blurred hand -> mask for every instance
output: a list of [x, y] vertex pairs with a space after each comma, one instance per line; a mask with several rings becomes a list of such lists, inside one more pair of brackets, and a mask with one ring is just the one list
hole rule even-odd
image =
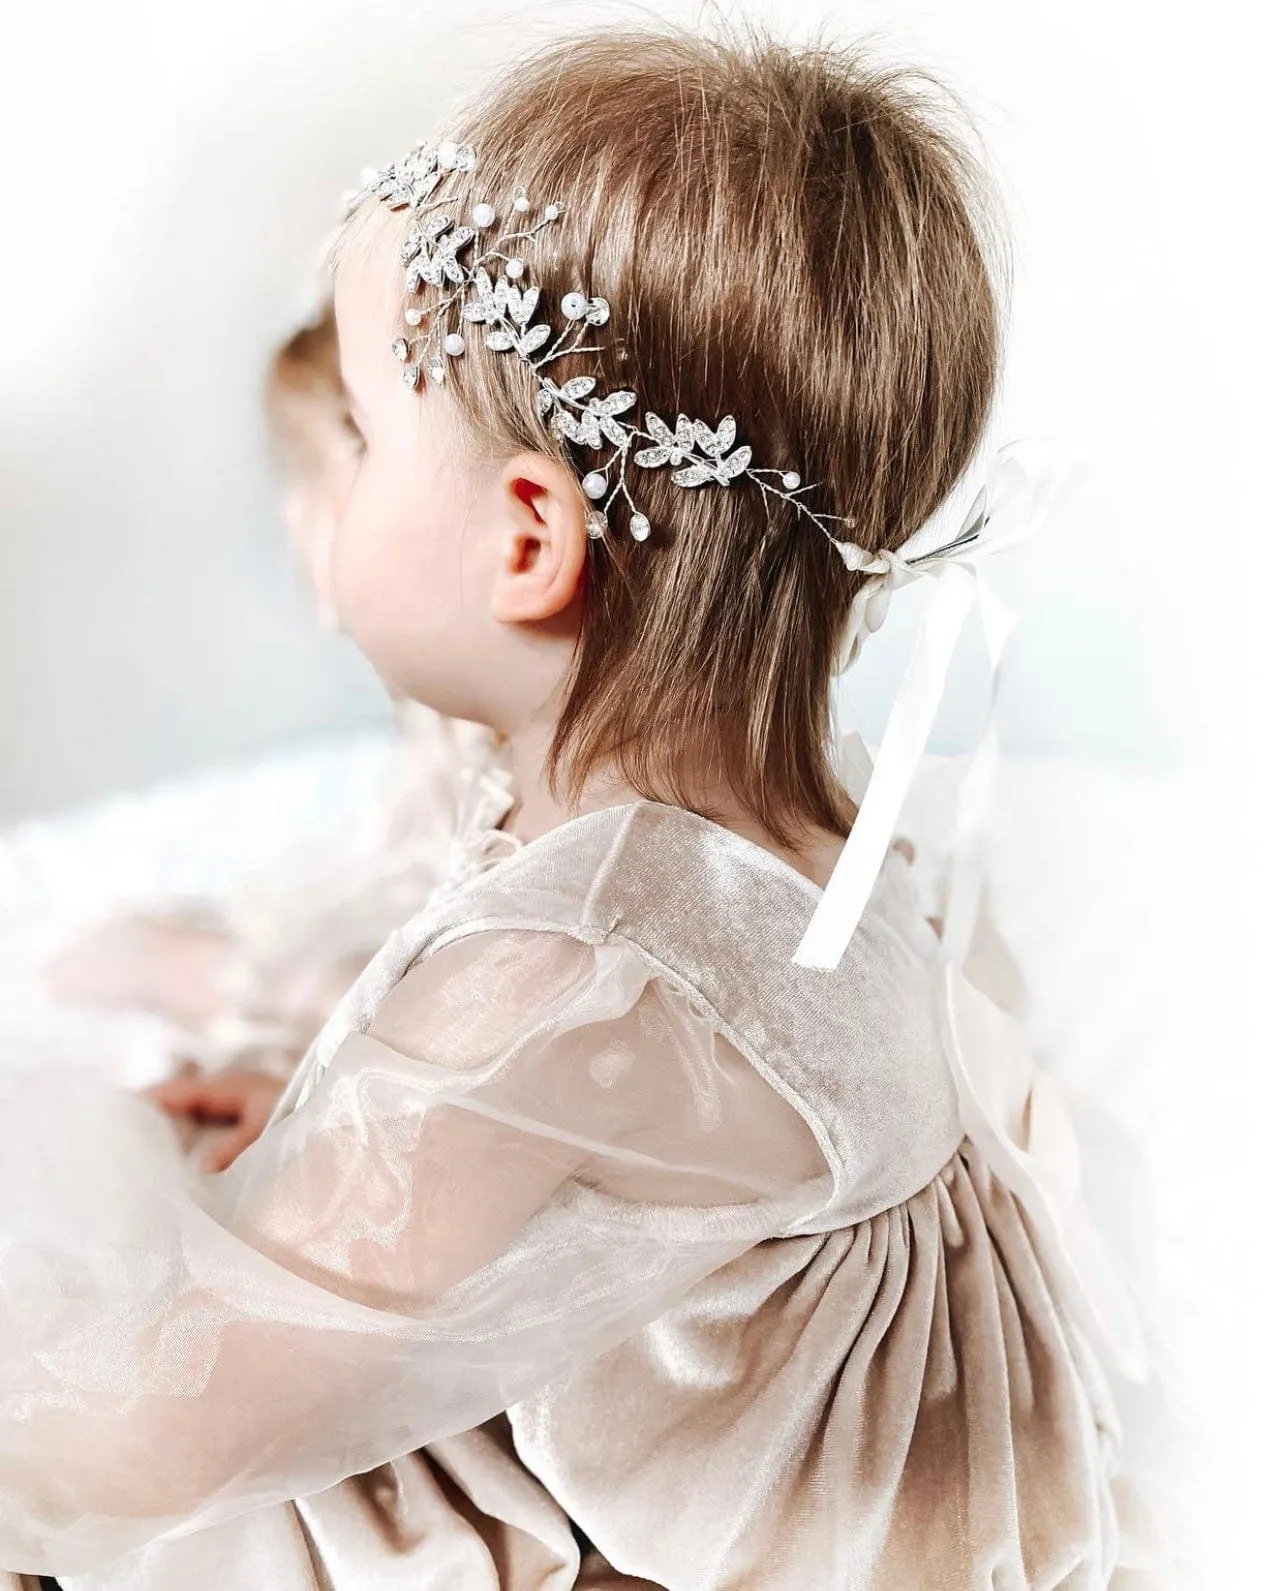
[[224, 1003], [217, 982], [228, 956], [228, 938], [221, 933], [140, 915], [119, 917], [98, 925], [45, 964], [45, 982], [57, 1000], [119, 1010], [141, 1010], [164, 1016], [186, 1026], [197, 1026], [218, 1016]]
[[201, 1154], [202, 1168], [212, 1173], [224, 1170], [261, 1135], [285, 1086], [281, 1080], [255, 1072], [231, 1070], [212, 1074], [185, 1067], [178, 1075], [145, 1091], [145, 1096], [171, 1116], [178, 1126], [211, 1128]]

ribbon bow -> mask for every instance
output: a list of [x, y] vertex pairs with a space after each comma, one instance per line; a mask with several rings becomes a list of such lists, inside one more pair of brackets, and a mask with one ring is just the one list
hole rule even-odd
[[840, 743], [846, 779], [857, 786], [867, 774], [859, 815], [793, 960], [802, 967], [837, 967], [861, 919], [939, 705], [947, 671], [963, 624], [974, 603], [980, 611], [991, 671], [989, 717], [983, 737], [961, 780], [949, 861], [942, 941], [944, 1038], [964, 1129], [1019, 1198], [1058, 1261], [1072, 1309], [1082, 1328], [1117, 1369], [1133, 1379], [1144, 1379], [1148, 1365], [1144, 1337], [1129, 1289], [1091, 1226], [1083, 1200], [1073, 1126], [1053, 1078], [1037, 1067], [1023, 1022], [1003, 1008], [985, 987], [984, 967], [1001, 941], [989, 913], [977, 843], [998, 767], [996, 704], [1001, 659], [1015, 621], [984, 580], [981, 561], [1023, 542], [1036, 532], [1065, 481], [1064, 473], [1040, 447], [1016, 442], [996, 451], [957, 532], [941, 543], [942, 522], [958, 524], [958, 497], [976, 486], [968, 476], [939, 512], [897, 553], [884, 551], [847, 560], [869, 576], [855, 600], [840, 660], [842, 673], [884, 619], [891, 592], [914, 578], [932, 577], [937, 585], [922, 619], [913, 655], [875, 762], [854, 734]]
[[[990, 714], [985, 734], [960, 787], [958, 842], [965, 843], [977, 826], [987, 803], [998, 748], [994, 709], [999, 667], [1014, 621], [983, 578], [979, 565], [988, 557], [1024, 542], [1037, 531], [1063, 482], [1063, 473], [1045, 450], [1026, 442], [1007, 444], [993, 454], [978, 491], [976, 470], [967, 473], [939, 511], [896, 552], [863, 553], [851, 566], [869, 571], [855, 599], [840, 654], [839, 674], [853, 662], [866, 638], [882, 624], [892, 591], [916, 578], [932, 578], [936, 586], [923, 616], [910, 665], [897, 696], [851, 832], [793, 959], [798, 966], [836, 968], [857, 928], [891, 840], [912, 776], [922, 757], [942, 696], [947, 672], [964, 622], [973, 605], [979, 606], [991, 671]], [[955, 901], [947, 927], [947, 950], [965, 947], [975, 903]], [[941, 542], [943, 525], [962, 525]], [[974, 496], [960, 520], [958, 503]]]

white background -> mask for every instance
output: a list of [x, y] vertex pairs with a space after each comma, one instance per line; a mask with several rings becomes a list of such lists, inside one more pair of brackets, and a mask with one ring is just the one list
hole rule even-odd
[[[263, 361], [311, 295], [318, 245], [361, 166], [391, 156], [434, 124], [455, 86], [540, 31], [539, 7], [443, 6], [439, 0], [226, 0], [219, 7], [120, 0], [110, 6], [27, 7], [6, 25], [0, 121], [4, 169], [0, 312], [0, 820], [383, 712], [381, 696], [361, 661], [315, 635], [279, 533], [260, 410]], [[1280, 567], [1268, 495], [1256, 443], [1275, 446], [1262, 409], [1275, 384], [1262, 333], [1275, 174], [1264, 146], [1264, 41], [1243, 34], [1227, 7], [1197, 27], [1174, 11], [1082, 0], [1074, 5], [849, 4], [828, 11], [836, 31], [879, 28], [887, 48], [940, 69], [972, 99], [1010, 194], [1019, 263], [1004, 431], [1049, 437], [1087, 459], [1091, 482], [1008, 585], [1023, 594], [1028, 619], [1006, 715], [1010, 746], [1133, 766], [1162, 767], [1195, 755], [1226, 706], [1208, 628], [1227, 625], [1232, 590], [1250, 565]], [[870, 663], [858, 716], [876, 723], [895, 639]], [[966, 738], [967, 669], [942, 721], [941, 750]], [[804, 32], [823, 12], [790, 5], [793, 28]]]
[[[1181, 1065], [1154, 1081], [1156, 1118], [1191, 1169], [1166, 1215], [1186, 1235], [1177, 1337], [1202, 1366], [1191, 1418], [1198, 1428], [1211, 1587], [1255, 1584], [1274, 1525], [1277, 1436], [1278, 1105], [1277, 928], [1280, 584], [1278, 279], [1274, 43], [1245, 10], [1108, 3], [848, 4], [787, 7], [799, 33], [824, 14], [840, 34], [878, 26], [887, 49], [937, 68], [972, 99], [1009, 193], [1019, 258], [1004, 429], [1054, 439], [1086, 459], [1091, 479], [1004, 583], [1025, 614], [1004, 716], [1008, 748], [1172, 781], [1195, 795], [1165, 812], [1173, 901], [1199, 925], [1187, 963], [1173, 967], [1167, 1020], [1189, 1034]], [[540, 8], [407, 0], [225, 0], [217, 7], [125, 0], [106, 6], [72, 2], [7, 18], [0, 75], [0, 822], [309, 735], [381, 720], [383, 699], [361, 659], [316, 635], [282, 543], [261, 416], [262, 371], [271, 346], [308, 306], [318, 248], [357, 172], [433, 128], [454, 88], [541, 32]], [[914, 618], [912, 598], [871, 652], [851, 713], [876, 729]], [[954, 750], [975, 726], [976, 659], [966, 654], [934, 744]]]

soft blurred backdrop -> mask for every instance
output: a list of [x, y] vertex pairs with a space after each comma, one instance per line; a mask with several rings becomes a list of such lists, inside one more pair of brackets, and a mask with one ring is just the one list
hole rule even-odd
[[[1010, 785], [1003, 820], [1020, 842], [998, 858], [1016, 940], [1049, 972], [1038, 1036], [1095, 1106], [1121, 1124], [1153, 1192], [1149, 1211], [1115, 1210], [1115, 1236], [1143, 1214], [1153, 1303], [1188, 1374], [1173, 1382], [1199, 1465], [1189, 1511], [1204, 1539], [1209, 1587], [1258, 1584], [1274, 1534], [1276, 1207], [1271, 1184], [1280, 1136], [1278, 797], [1280, 524], [1276, 86], [1271, 16], [1261, 7], [1182, 8], [1127, 0], [752, 3], [785, 34], [878, 32], [879, 50], [933, 67], [970, 99], [1010, 201], [1017, 267], [1002, 433], [1050, 439], [1088, 467], [1039, 544], [994, 573], [1025, 619], [1006, 684], [1004, 746], [1029, 774]], [[288, 758], [154, 806], [118, 803], [83, 822], [27, 823], [0, 852], [0, 903], [20, 935], [38, 897], [91, 904], [144, 884], [208, 885], [223, 862], [266, 862], [304, 828], [343, 807], [366, 774], [387, 706], [367, 667], [343, 642], [320, 637], [284, 545], [262, 415], [263, 368], [273, 346], [316, 301], [318, 251], [360, 169], [400, 154], [498, 59], [573, 22], [692, 13], [690, 5], [448, 5], [439, 0], [69, 1], [8, 11], [0, 65], [0, 826], [269, 752]], [[913, 631], [917, 595], [907, 593], [848, 685], [846, 714], [876, 739]], [[932, 746], [954, 752], [975, 734], [982, 684], [974, 634], [961, 655]], [[199, 808], [209, 844], [196, 855], [190, 809]]]

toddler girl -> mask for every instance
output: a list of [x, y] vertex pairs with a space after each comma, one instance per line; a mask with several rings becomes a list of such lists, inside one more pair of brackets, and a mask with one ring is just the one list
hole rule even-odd
[[[364, 452], [332, 550], [336, 612], [394, 692], [508, 737], [515, 785], [504, 836], [383, 945], [301, 1063], [263, 1136], [215, 1179], [189, 1172], [149, 1108], [88, 1081], [15, 1080], [0, 1117], [0, 1563], [76, 1589], [657, 1587], [689, 1591], [1105, 1586], [1116, 1563], [1114, 1414], [1056, 1243], [962, 1123], [939, 992], [951, 969], [899, 852], [890, 850], [835, 970], [795, 958], [854, 818], [830, 746], [829, 681], [897, 550], [945, 502], [979, 444], [997, 380], [999, 315], [977, 172], [925, 87], [846, 51], [603, 32], [551, 47], [508, 73], [450, 131], [370, 179], [334, 252], [340, 358]], [[1005, 1044], [1001, 1012], [971, 989], [972, 1032]]]

